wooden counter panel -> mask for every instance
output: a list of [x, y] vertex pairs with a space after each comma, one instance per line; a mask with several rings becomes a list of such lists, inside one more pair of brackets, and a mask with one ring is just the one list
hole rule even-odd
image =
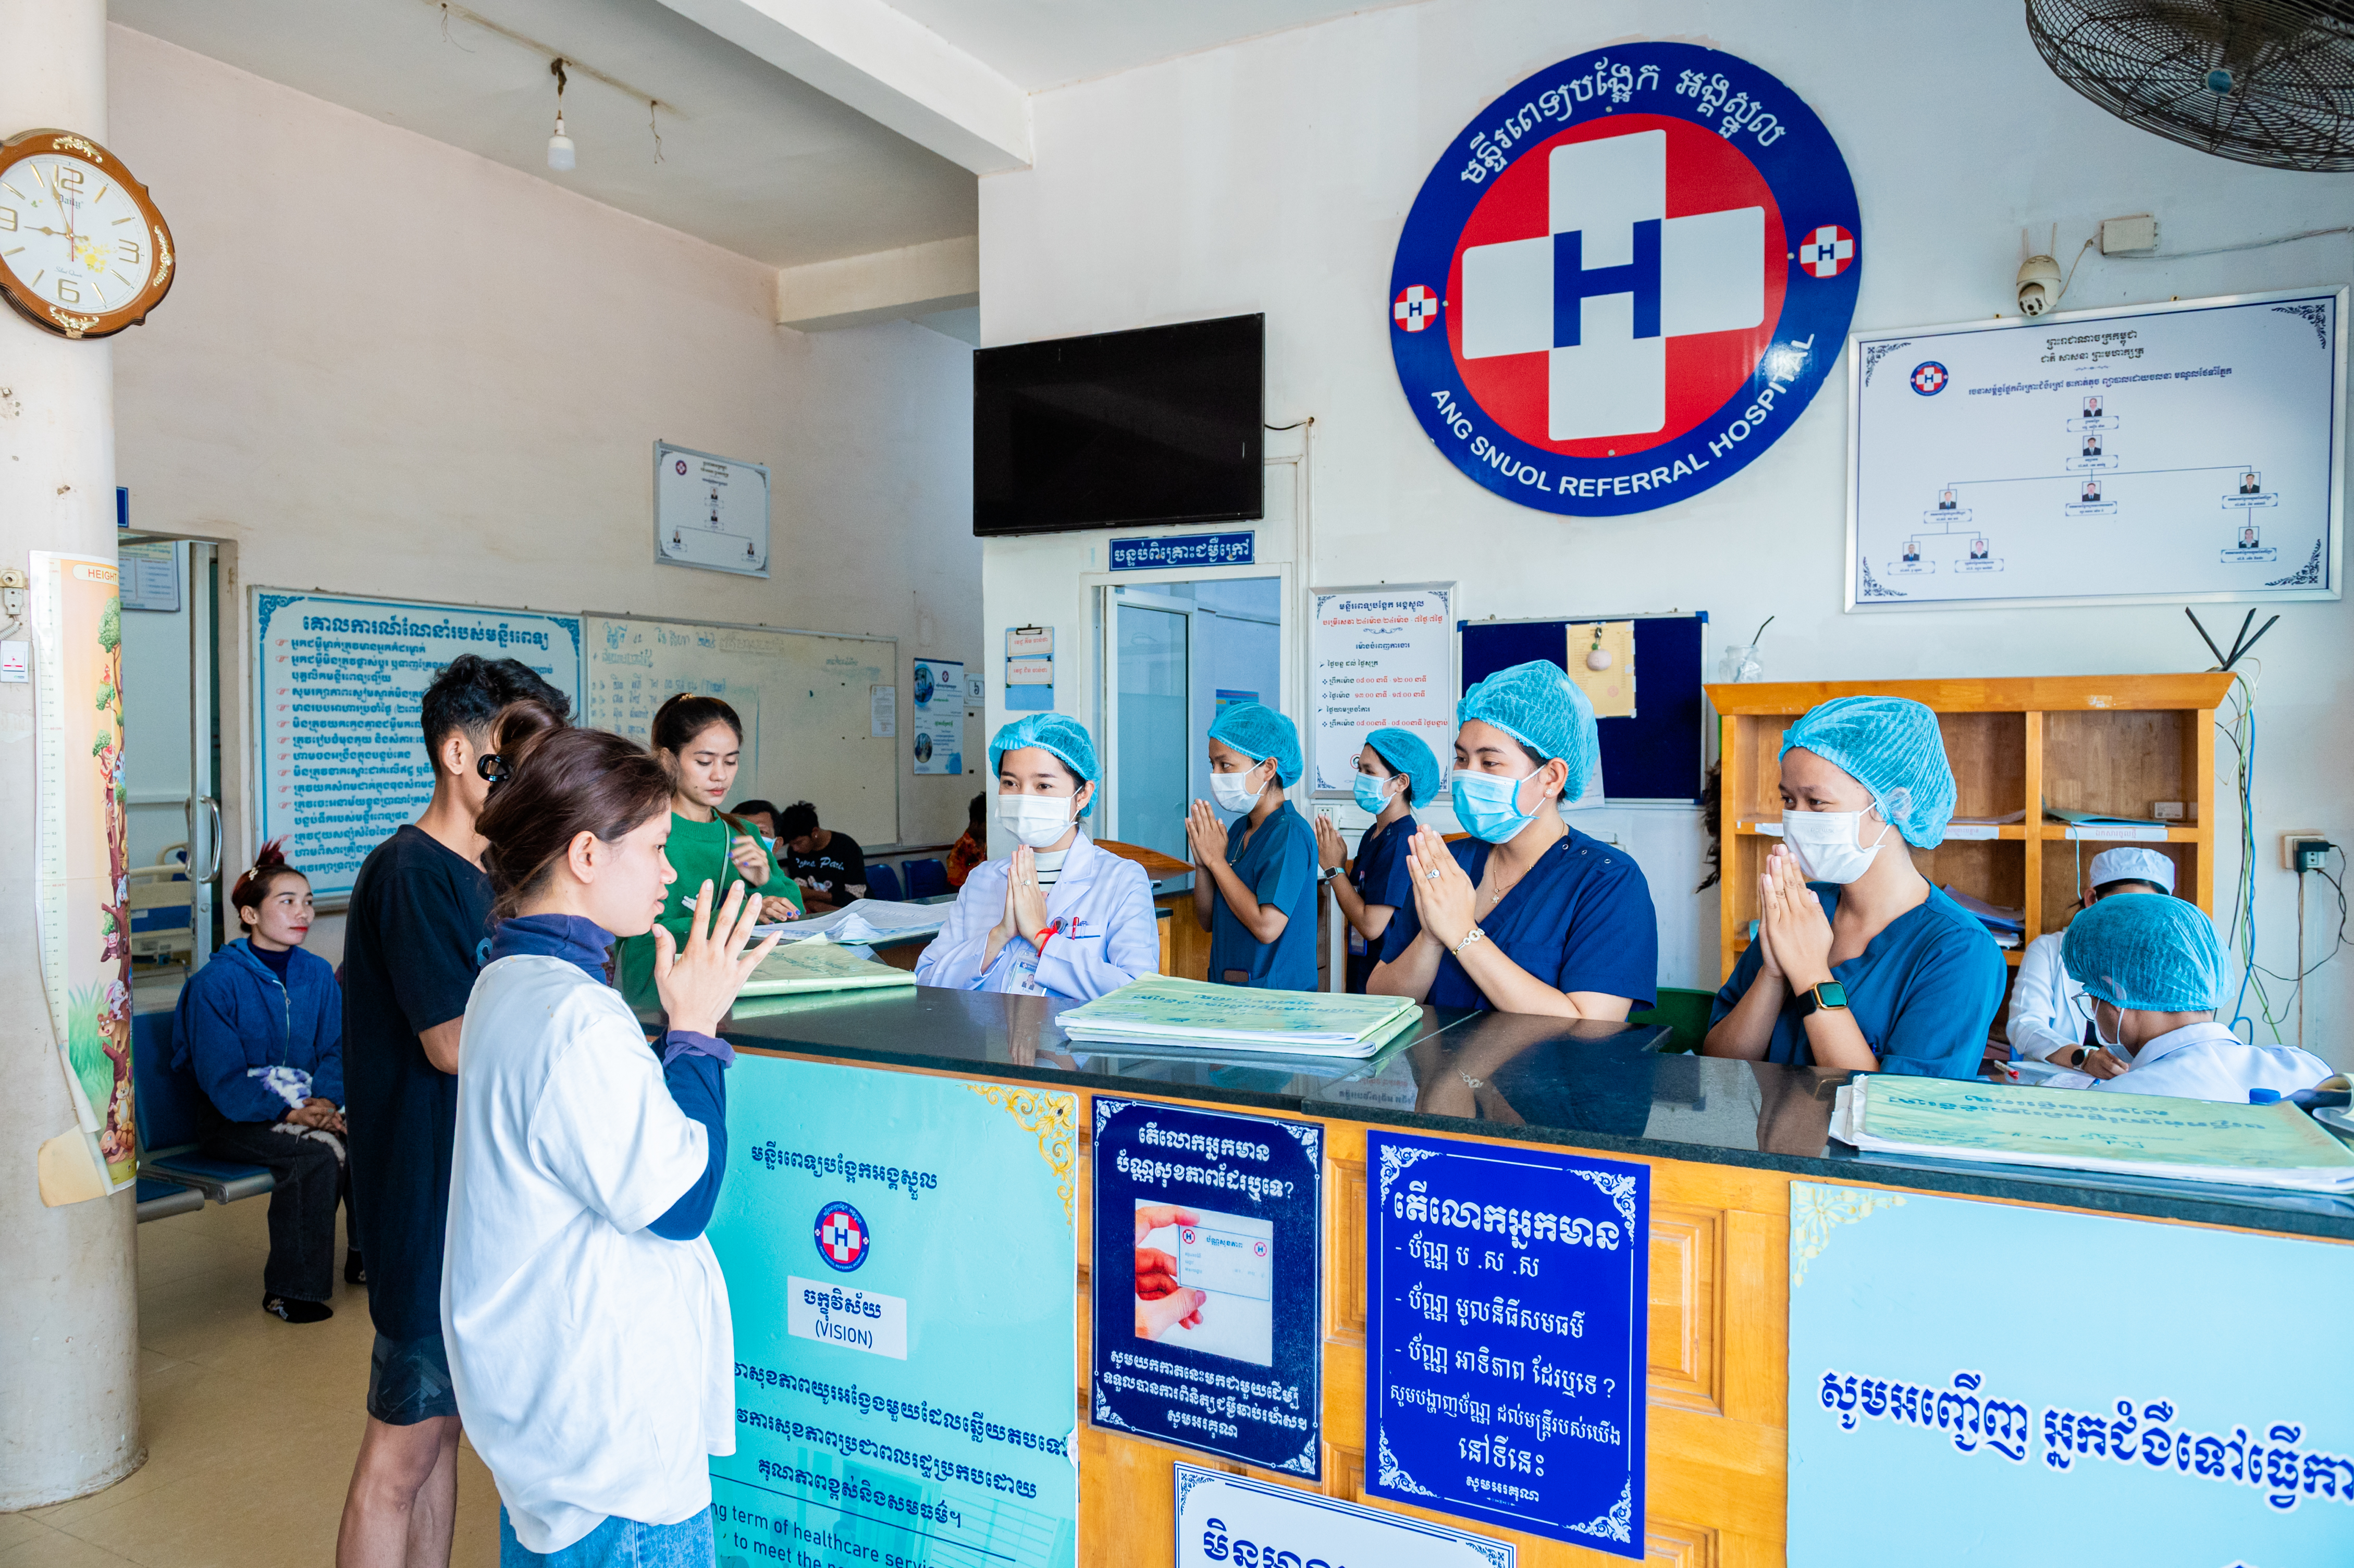
[[1720, 1363], [1719, 1327], [1724, 1317], [1718, 1297], [1720, 1234], [1724, 1227], [1724, 1212], [1654, 1203], [1651, 1212], [1649, 1300], [1649, 1385], [1650, 1404], [1722, 1415], [1718, 1374]]

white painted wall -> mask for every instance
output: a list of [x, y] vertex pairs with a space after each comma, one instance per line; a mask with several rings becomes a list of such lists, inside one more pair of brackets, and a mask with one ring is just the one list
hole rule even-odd
[[[249, 588], [266, 585], [576, 611], [586, 609], [896, 636], [903, 691], [917, 655], [979, 661], [978, 548], [970, 533], [970, 349], [907, 323], [805, 335], [773, 325], [773, 270], [527, 175], [115, 26], [109, 32], [114, 147], [147, 183], [176, 233], [182, 276], [147, 326], [117, 340], [120, 465], [142, 528], [226, 540], [223, 616], [228, 871], [253, 847], [241, 788], [249, 704]], [[774, 577], [766, 582], [652, 565], [650, 448], [657, 438], [771, 465], [774, 475]], [[902, 756], [899, 839], [945, 843], [963, 830], [970, 778], [917, 777]], [[313, 945], [334, 957], [339, 920], [314, 931]]]
[[[1627, 520], [1564, 520], [1490, 496], [1432, 451], [1401, 397], [1387, 345], [1388, 274], [1402, 218], [1438, 150], [1489, 101], [1546, 63], [1625, 37], [1680, 37], [1734, 51], [1778, 75], [1813, 104], [1853, 170], [1868, 228], [1859, 328], [1931, 324], [2008, 311], [2021, 225], [2059, 223], [2065, 255], [2105, 216], [2157, 212], [2169, 249], [2192, 249], [2345, 222], [2354, 212], [2354, 177], [2266, 172], [2175, 146], [2117, 122], [2056, 82], [2031, 47], [2017, 5], [1877, 5], [1816, 0], [1764, 7], [1725, 0], [1433, 1], [1362, 14], [1040, 94], [1034, 101], [1035, 167], [981, 181], [982, 343], [998, 344], [1264, 310], [1268, 317], [1268, 420], [1314, 418], [1312, 547], [1299, 587], [1459, 579], [1461, 615], [1512, 617], [1687, 608], [1712, 614], [1710, 662], [1770, 614], [1766, 673], [1776, 679], [2137, 673], [2203, 668], [2209, 659], [2176, 608], [1842, 615], [1844, 368], [1782, 443], [1733, 481], [1679, 506]], [[2277, 832], [2307, 825], [2354, 839], [2345, 780], [2354, 769], [2354, 729], [2345, 725], [2354, 610], [2326, 603], [2288, 607], [2263, 648], [2256, 814], [2262, 961], [2291, 971], [2295, 884], [2278, 866]], [[2085, 260], [2069, 307], [2349, 281], [2354, 245], [2343, 237], [2177, 262]], [[986, 625], [1072, 620], [1084, 605], [1074, 586], [1102, 535], [991, 542], [984, 549]], [[2354, 954], [2316, 975], [2308, 1028], [2324, 1055], [2354, 1064]], [[1066, 710], [1086, 715], [1084, 691], [1057, 687]]]

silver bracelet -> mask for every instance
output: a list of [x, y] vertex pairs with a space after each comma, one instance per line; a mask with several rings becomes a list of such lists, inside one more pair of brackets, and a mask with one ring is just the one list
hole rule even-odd
[[1458, 958], [1467, 948], [1475, 943], [1486, 939], [1486, 932], [1475, 923], [1470, 928], [1465, 938], [1451, 950]]

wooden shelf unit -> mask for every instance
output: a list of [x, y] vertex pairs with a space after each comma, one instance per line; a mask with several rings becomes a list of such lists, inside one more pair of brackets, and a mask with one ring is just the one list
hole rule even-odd
[[[2212, 916], [2214, 878], [2214, 718], [2233, 677], [2211, 673], [2013, 679], [1710, 684], [1705, 689], [1719, 715], [1722, 766], [1721, 973], [1729, 978], [1758, 913], [1757, 879], [1775, 838], [1756, 824], [1779, 822], [1778, 756], [1783, 735], [1802, 713], [1832, 697], [1874, 694], [1915, 699], [1936, 712], [1957, 787], [1956, 817], [1999, 817], [2027, 808], [2027, 821], [1996, 826], [1989, 837], [1947, 838], [1937, 849], [1911, 851], [1925, 877], [1996, 905], [2024, 908], [2028, 937], [2060, 928], [2078, 893], [2078, 863], [2115, 844], [2141, 840], [2073, 838], [2070, 826], [2042, 818], [2039, 802], [2059, 809], [2148, 819], [2158, 801], [2181, 801], [2187, 815], [2151, 847], [2176, 862], [2178, 892]], [[2005, 949], [2015, 969], [2020, 949]]]

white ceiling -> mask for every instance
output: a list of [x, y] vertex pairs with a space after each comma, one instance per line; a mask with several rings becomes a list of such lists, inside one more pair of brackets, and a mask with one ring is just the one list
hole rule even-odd
[[1019, 87], [1034, 92], [1081, 79], [1098, 77], [1251, 37], [1276, 32], [1406, 0], [889, 0], [893, 7], [987, 64]]
[[785, 267], [974, 233], [978, 203], [973, 175], [756, 58], [652, 0], [471, 0], [470, 9], [680, 108], [658, 116], [665, 161], [656, 166], [645, 104], [575, 73], [565, 97], [567, 131], [578, 149], [576, 171], [557, 175], [545, 163], [556, 98], [546, 57], [454, 18], [426, 0], [109, 0], [110, 19], [285, 85], [570, 187], [594, 199], [762, 261]]

